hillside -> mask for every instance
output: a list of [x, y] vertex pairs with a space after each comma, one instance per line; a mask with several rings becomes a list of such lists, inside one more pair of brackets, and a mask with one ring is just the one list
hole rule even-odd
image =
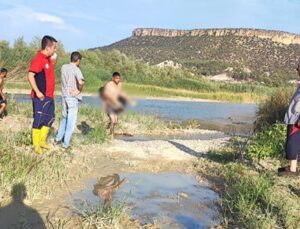
[[220, 74], [226, 69], [231, 69], [228, 74], [237, 79], [251, 79], [268, 84], [277, 85], [288, 81], [295, 78], [295, 66], [300, 58], [300, 35], [293, 34], [285, 32], [253, 29], [208, 29], [186, 30], [152, 29], [137, 29], [133, 31], [132, 36], [128, 38], [104, 47], [100, 47], [101, 50], [108, 51], [115, 49], [119, 50], [127, 55], [132, 56], [145, 62], [155, 65], [168, 60], [176, 63], [196, 74], [206, 76]]

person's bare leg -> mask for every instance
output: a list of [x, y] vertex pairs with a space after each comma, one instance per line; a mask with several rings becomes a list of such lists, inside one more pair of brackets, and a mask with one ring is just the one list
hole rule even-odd
[[3, 102], [0, 106], [0, 116], [4, 113], [6, 106], [5, 102], [4, 104]]
[[296, 172], [297, 170], [297, 160], [291, 160], [290, 171], [292, 172]]
[[112, 122], [110, 131], [111, 135], [111, 138], [113, 141], [115, 133], [114, 132], [115, 124], [113, 123]]
[[116, 119], [114, 114], [111, 114], [110, 116], [111, 124], [110, 128], [110, 132], [112, 139], [114, 139], [115, 131], [114, 133], [115, 125], [115, 119]]

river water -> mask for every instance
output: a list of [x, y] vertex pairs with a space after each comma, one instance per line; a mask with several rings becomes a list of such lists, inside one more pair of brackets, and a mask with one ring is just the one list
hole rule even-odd
[[[181, 122], [185, 122], [189, 120], [197, 120], [200, 124], [200, 128], [205, 129], [219, 130], [225, 132], [239, 134], [239, 133], [246, 134], [251, 131], [257, 108], [257, 104], [244, 104], [238, 103], [216, 102], [180, 101], [161, 100], [153, 99], [137, 99], [137, 106], [133, 108], [129, 108], [129, 110], [148, 115], [153, 115], [166, 120], [171, 120]], [[97, 96], [84, 96], [82, 104], [95, 106], [97, 107], [101, 106], [101, 102]], [[31, 102], [30, 95], [18, 94], [14, 96], [17, 102]], [[60, 103], [61, 98], [58, 96], [56, 100]]]

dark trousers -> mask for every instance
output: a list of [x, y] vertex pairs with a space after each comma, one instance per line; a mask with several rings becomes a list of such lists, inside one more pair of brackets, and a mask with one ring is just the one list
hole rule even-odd
[[32, 99], [33, 103], [33, 117], [34, 119], [32, 128], [36, 129], [40, 129], [43, 126], [51, 127], [55, 119], [55, 107], [54, 100], [53, 98], [45, 97], [43, 101], [37, 98], [34, 98]]
[[287, 138], [285, 147], [286, 155], [286, 159], [291, 160], [297, 160], [299, 151], [300, 151], [300, 127], [299, 127], [295, 125], [288, 125], [287, 128]]

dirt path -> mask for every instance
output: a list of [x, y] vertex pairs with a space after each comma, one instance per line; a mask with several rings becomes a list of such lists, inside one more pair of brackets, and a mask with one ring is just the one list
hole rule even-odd
[[[73, 176], [72, 180], [67, 181], [61, 188], [57, 187], [52, 198], [39, 200], [32, 203], [32, 207], [36, 209], [41, 214], [44, 219], [49, 218], [53, 221], [56, 219], [67, 218], [71, 216], [71, 212], [72, 204], [70, 200], [72, 193], [81, 191], [85, 186], [88, 180], [114, 173], [127, 172], [149, 172], [156, 173], [170, 171], [175, 171], [193, 175], [197, 175], [193, 163], [196, 158], [204, 156], [210, 150], [219, 148], [228, 141], [228, 137], [216, 131], [196, 130], [199, 137], [204, 136], [206, 140], [162, 140], [140, 141], [133, 141], [115, 140], [104, 145], [94, 145], [82, 146], [73, 151], [74, 157], [70, 170]], [[197, 177], [200, 182], [204, 177]], [[190, 132], [196, 132], [191, 130]]]

